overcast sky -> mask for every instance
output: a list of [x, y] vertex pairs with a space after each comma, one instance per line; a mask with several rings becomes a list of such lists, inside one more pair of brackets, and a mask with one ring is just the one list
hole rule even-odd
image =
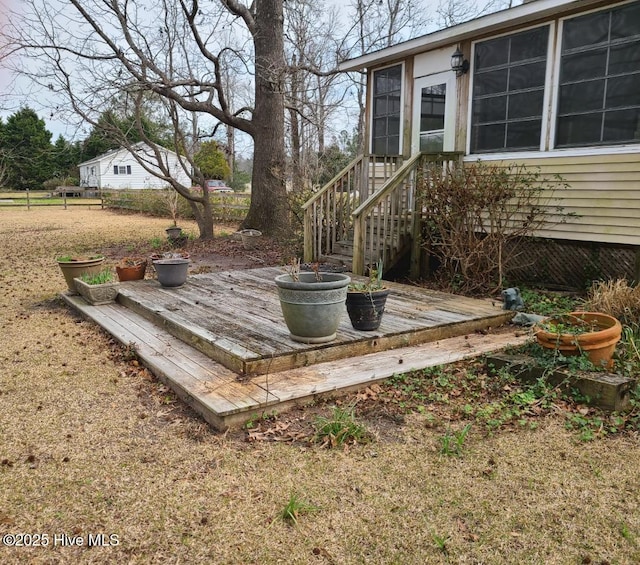
[[[82, 138], [83, 134], [79, 132], [76, 126], [69, 125], [56, 119], [55, 110], [51, 106], [51, 92], [43, 93], [39, 91], [34, 91], [32, 85], [25, 79], [14, 80], [6, 70], [0, 68], [0, 114], [4, 119], [26, 105], [32, 107], [45, 122], [47, 129], [53, 133], [53, 142], [61, 134], [67, 139]], [[0, 0], [0, 26], [4, 24], [9, 10], [19, 11], [22, 0]], [[349, 5], [350, 0], [326, 0], [328, 5], [341, 9], [346, 16], [348, 11], [345, 7]], [[439, 0], [423, 0], [424, 8], [433, 14], [435, 30], [436, 10]]]

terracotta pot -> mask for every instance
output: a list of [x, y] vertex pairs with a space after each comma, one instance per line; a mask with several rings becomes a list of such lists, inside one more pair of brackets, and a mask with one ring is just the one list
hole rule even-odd
[[[614, 363], [612, 358], [617, 342], [621, 339], [622, 327], [619, 321], [615, 318], [606, 314], [589, 312], [573, 312], [567, 315], [546, 320], [543, 327], [538, 326], [535, 331], [537, 341], [543, 347], [560, 351], [565, 356], [574, 356], [586, 353], [589, 359], [594, 365], [604, 367], [611, 371]], [[594, 330], [576, 334], [568, 333], [555, 333], [544, 329], [551, 324], [571, 325], [573, 321], [578, 325], [587, 325]]]
[[143, 260], [132, 265], [122, 264], [116, 266], [116, 271], [120, 282], [136, 280], [143, 280], [144, 278], [147, 266], [147, 260]]

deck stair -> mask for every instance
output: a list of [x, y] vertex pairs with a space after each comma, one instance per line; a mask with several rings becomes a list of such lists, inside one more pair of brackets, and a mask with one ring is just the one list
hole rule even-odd
[[489, 301], [465, 298], [389, 282], [392, 291], [379, 332], [360, 332], [352, 328], [345, 313], [335, 341], [328, 344], [311, 345], [292, 342], [282, 318], [274, 277], [282, 271], [278, 268], [259, 269], [192, 275], [182, 288], [164, 289], [154, 280], [121, 283], [117, 303], [91, 307], [79, 296], [62, 294], [68, 304], [101, 326], [123, 344], [133, 346], [142, 362], [215, 427], [221, 429], [244, 422], [256, 414], [311, 401], [319, 396], [362, 387], [402, 371], [422, 368], [492, 351], [524, 340], [512, 332], [500, 335], [482, 335], [473, 332], [503, 325], [512, 315]]
[[406, 160], [398, 156], [362, 156], [355, 160], [304, 204], [304, 261], [309, 262], [325, 260], [340, 263], [350, 267], [354, 273], [361, 275], [366, 273], [366, 267], [382, 259], [385, 270], [389, 270], [409, 251], [413, 258], [419, 253], [420, 213], [419, 189], [428, 186], [428, 175], [433, 173], [435, 164], [439, 174], [446, 174], [450, 167], [461, 159], [460, 153], [426, 154], [419, 153]]

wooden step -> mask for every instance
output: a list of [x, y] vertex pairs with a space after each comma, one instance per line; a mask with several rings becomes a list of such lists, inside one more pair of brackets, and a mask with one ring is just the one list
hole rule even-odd
[[82, 315], [95, 322], [122, 344], [133, 347], [140, 361], [185, 402], [215, 428], [221, 430], [240, 425], [250, 419], [297, 405], [307, 404], [321, 397], [334, 396], [338, 393], [363, 388], [399, 373], [440, 365], [500, 350], [506, 346], [523, 344], [529, 338], [517, 335], [512, 331], [486, 335], [476, 334], [463, 335], [430, 343], [379, 352], [261, 375], [247, 379], [228, 369], [135, 312], [118, 303], [93, 307], [76, 295], [63, 294], [62, 298]]
[[[386, 282], [391, 291], [380, 329], [371, 333], [353, 329], [345, 310], [335, 340], [322, 346], [292, 342], [283, 318], [274, 277], [282, 273], [280, 267], [191, 275], [183, 287], [172, 289], [163, 288], [154, 280], [120, 283], [119, 303], [236, 373], [248, 376], [276, 372], [359, 355], [427, 342], [501, 325], [514, 314], [488, 302], [460, 297], [416, 287]], [[365, 277], [354, 277], [355, 280], [366, 281]]]

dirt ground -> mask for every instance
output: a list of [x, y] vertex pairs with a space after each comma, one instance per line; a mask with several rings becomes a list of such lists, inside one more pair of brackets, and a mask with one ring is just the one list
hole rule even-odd
[[[332, 402], [300, 408], [287, 413], [260, 415], [244, 429], [226, 433], [215, 432], [186, 407], [127, 351], [93, 325], [72, 314], [57, 297], [66, 286], [54, 260], [59, 254], [103, 252], [112, 264], [121, 257], [171, 250], [163, 244], [166, 220], [94, 210], [0, 210], [0, 560], [4, 563], [354, 563], [515, 563], [640, 563], [639, 440], [633, 432], [584, 443], [568, 428], [562, 404], [491, 432], [473, 421], [459, 456], [444, 455], [441, 440], [464, 427], [466, 406], [485, 406], [500, 393], [499, 383], [491, 382], [480, 364], [461, 364], [445, 375], [429, 374], [407, 380], [400, 374], [390, 386], [372, 387], [336, 401], [344, 406], [354, 403], [356, 417], [366, 428], [369, 441], [330, 450], [313, 441], [315, 416], [331, 414]], [[194, 272], [283, 264], [290, 252], [266, 241], [259, 250], [246, 250], [230, 236], [236, 228], [226, 225], [213, 243], [188, 242]], [[295, 525], [280, 518], [287, 504], [302, 501]]]

